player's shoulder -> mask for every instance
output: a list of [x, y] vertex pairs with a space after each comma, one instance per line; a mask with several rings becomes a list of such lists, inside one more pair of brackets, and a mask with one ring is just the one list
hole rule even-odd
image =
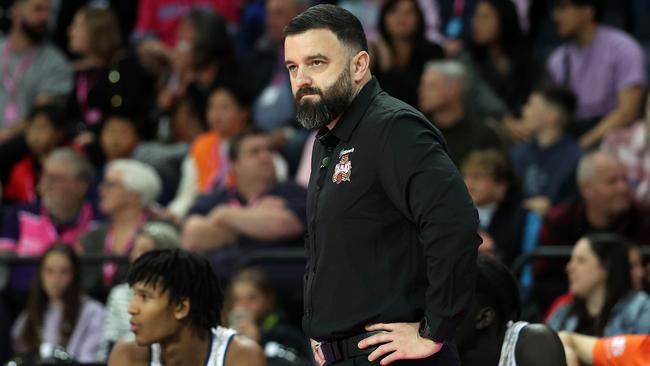
[[246, 337], [239, 335], [234, 335], [229, 345], [226, 356], [225, 366], [247, 365], [254, 366], [266, 366], [266, 361], [263, 350], [257, 343]]
[[132, 342], [118, 342], [113, 348], [108, 361], [108, 366], [120, 366], [122, 365], [145, 366], [149, 364], [149, 349], [146, 347], [139, 346]]

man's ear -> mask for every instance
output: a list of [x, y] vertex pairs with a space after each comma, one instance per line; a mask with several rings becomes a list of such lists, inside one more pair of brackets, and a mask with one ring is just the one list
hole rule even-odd
[[188, 317], [190, 309], [190, 303], [189, 299], [185, 298], [184, 298], [175, 306], [174, 311], [174, 315], [177, 321], [178, 320], [182, 320]]
[[489, 327], [494, 321], [496, 317], [496, 313], [494, 309], [490, 307], [483, 307], [477, 312], [475, 322], [476, 320], [475, 327], [478, 330], [482, 330]]
[[361, 82], [367, 73], [370, 65], [370, 57], [367, 51], [360, 51], [352, 58], [351, 63], [351, 70], [353, 83], [357, 83]]

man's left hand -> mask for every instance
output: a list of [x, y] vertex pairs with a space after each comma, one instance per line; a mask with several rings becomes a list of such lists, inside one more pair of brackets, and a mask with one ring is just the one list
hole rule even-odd
[[380, 346], [368, 356], [368, 360], [372, 362], [386, 355], [388, 355], [380, 361], [380, 365], [387, 365], [395, 361], [410, 359], [420, 359], [428, 357], [436, 353], [442, 348], [443, 344], [436, 343], [419, 335], [419, 323], [402, 323], [374, 324], [366, 326], [366, 331], [385, 331], [385, 333], [373, 335], [359, 342], [358, 347], [364, 349], [370, 346]]

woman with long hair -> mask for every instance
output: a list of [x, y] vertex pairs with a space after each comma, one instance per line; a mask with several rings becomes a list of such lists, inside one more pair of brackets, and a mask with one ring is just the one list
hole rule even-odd
[[370, 51], [374, 56], [375, 61], [372, 67], [373, 74], [375, 74], [384, 90], [393, 96], [413, 106], [417, 106], [417, 91], [424, 66], [427, 61], [444, 58], [443, 50], [439, 45], [427, 41], [425, 37], [425, 23], [423, 13], [416, 0], [387, 0], [381, 8], [378, 27], [380, 35], [379, 40], [370, 46]]
[[79, 258], [70, 245], [58, 243], [50, 247], [41, 258], [38, 269], [38, 274], [31, 290], [26, 308], [17, 319], [12, 330], [13, 351], [18, 355], [24, 355], [30, 358], [43, 359], [52, 358], [55, 348], [62, 348], [77, 362], [95, 362], [101, 340], [104, 314], [104, 308], [100, 303], [83, 295], [82, 291]]
[[623, 334], [650, 334], [650, 297], [643, 292], [634, 289], [630, 273], [629, 248], [624, 238], [612, 233], [589, 234], [580, 239], [573, 248], [571, 259], [567, 266], [567, 272], [569, 279], [569, 291], [574, 297], [573, 301], [560, 306], [549, 316], [548, 325], [557, 331], [570, 331], [593, 336], [613, 336]]

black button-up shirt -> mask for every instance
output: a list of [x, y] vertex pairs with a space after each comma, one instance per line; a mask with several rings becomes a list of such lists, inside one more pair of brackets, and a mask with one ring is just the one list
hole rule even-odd
[[473, 294], [477, 251], [480, 239], [477, 233], [478, 220], [476, 211], [461, 176], [447, 155], [445, 143], [439, 131], [417, 110], [383, 92], [374, 77], [363, 88], [331, 131], [323, 127], [314, 145], [307, 203], [308, 227], [307, 245], [308, 251], [303, 326], [307, 335], [319, 341], [342, 338], [363, 333], [365, 325], [378, 322], [418, 322], [425, 314], [435, 340], [449, 340]]

